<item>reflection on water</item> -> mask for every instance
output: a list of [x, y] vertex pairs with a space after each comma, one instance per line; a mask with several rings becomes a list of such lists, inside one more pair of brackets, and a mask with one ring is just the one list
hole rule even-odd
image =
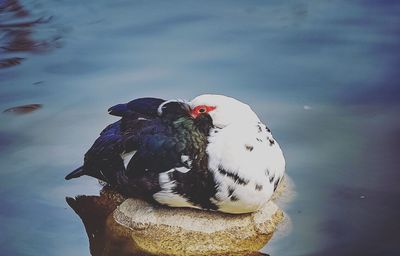
[[101, 200], [99, 196], [86, 196], [82, 195], [75, 198], [67, 197], [66, 200], [68, 204], [79, 216], [84, 224], [89, 241], [91, 255], [102, 255], [105, 248], [106, 241], [105, 234], [105, 230], [106, 220], [110, 213], [115, 209], [111, 203], [110, 208], [101, 207], [101, 204], [97, 201]]
[[40, 104], [28, 104], [30, 105], [26, 105], [9, 108], [3, 111], [4, 113], [8, 113], [23, 114], [29, 113], [38, 109], [42, 107], [42, 105]]
[[58, 42], [59, 36], [54, 37], [50, 39], [35, 39], [33, 34], [35, 33], [36, 27], [41, 27], [39, 25], [49, 23], [52, 17], [46, 18], [42, 17], [38, 18], [33, 17], [29, 11], [17, 0], [4, 0], [0, 2], [0, 53], [4, 56], [11, 56], [7, 58], [0, 58], [0, 68], [4, 68], [19, 65], [25, 58], [18, 57], [18, 53], [42, 53], [50, 50], [55, 47], [59, 46]]
[[400, 208], [398, 202], [400, 191], [398, 184], [400, 160], [399, 80], [400, 48], [400, 1], [308, 1], [162, 1], [100, 0], [94, 1], [0, 0], [0, 111], [34, 103], [44, 106], [26, 115], [0, 114], [0, 245], [3, 255], [88, 255], [89, 244], [84, 228], [72, 209], [65, 202], [65, 196], [98, 195], [100, 188], [95, 180], [86, 178], [66, 183], [63, 179], [66, 173], [80, 165], [83, 155], [105, 125], [117, 120], [106, 112], [109, 106], [143, 96], [188, 99], [205, 92], [231, 95], [249, 103], [271, 129], [283, 148], [287, 161], [287, 171], [294, 182], [297, 197], [283, 209], [291, 216], [293, 230], [284, 238], [274, 237], [262, 251], [275, 255], [399, 255]]
[[88, 237], [90, 249], [90, 253], [95, 256], [118, 255], [147, 255], [143, 252], [140, 252], [137, 248], [133, 247], [132, 242], [122, 237], [118, 237], [108, 230], [106, 224], [108, 218], [118, 205], [116, 201], [103, 194], [108, 192], [104, 192], [99, 196], [87, 196], [83, 195], [75, 197], [76, 198], [67, 197], [66, 200], [68, 204], [82, 220]]
[[[90, 250], [91, 255], [97, 256], [126, 255], [152, 255], [139, 249], [133, 244], [132, 240], [113, 231], [109, 224], [107, 225], [109, 218], [113, 218], [112, 213], [120, 203], [124, 200], [105, 187], [101, 191], [100, 196], [88, 196], [82, 195], [74, 197], [76, 198], [67, 197], [66, 200], [68, 204], [82, 220], [88, 237]], [[267, 254], [256, 252], [251, 253], [247, 253], [246, 256], [266, 256]], [[217, 254], [220, 256], [225, 256], [221, 254]], [[232, 256], [235, 254], [230, 254], [228, 255]]]

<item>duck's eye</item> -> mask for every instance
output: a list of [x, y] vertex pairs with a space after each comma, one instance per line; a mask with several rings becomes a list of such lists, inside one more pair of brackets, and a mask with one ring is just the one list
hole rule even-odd
[[196, 117], [202, 114], [208, 113], [216, 108], [217, 107], [204, 105], [200, 105], [195, 107], [194, 107], [191, 112], [191, 116], [195, 118], [198, 118]]

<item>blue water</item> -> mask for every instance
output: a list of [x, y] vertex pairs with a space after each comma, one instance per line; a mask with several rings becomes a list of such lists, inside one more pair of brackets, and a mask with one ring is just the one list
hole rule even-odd
[[296, 197], [284, 207], [294, 226], [286, 237], [276, 236], [262, 251], [271, 255], [400, 255], [399, 215], [400, 123], [400, 74], [400, 2], [396, 1], [188, 1], [43, 1], [0, 0], [0, 109], [36, 103], [44, 106], [26, 115], [0, 114], [0, 255], [89, 255], [88, 240], [81, 220], [65, 202], [65, 197], [81, 194], [98, 194], [99, 186], [93, 178], [83, 178], [68, 182], [63, 180], [64, 175], [82, 163], [83, 155], [104, 126], [117, 119], [106, 114], [109, 106], [143, 96], [190, 99], [202, 93], [216, 93], [230, 95], [250, 104], [271, 129], [283, 148], [287, 161], [287, 172], [294, 182]]

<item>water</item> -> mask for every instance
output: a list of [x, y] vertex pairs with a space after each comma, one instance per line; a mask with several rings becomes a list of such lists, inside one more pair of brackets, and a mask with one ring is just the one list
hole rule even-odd
[[83, 155], [103, 127], [116, 119], [106, 114], [109, 106], [143, 96], [189, 99], [206, 92], [230, 95], [249, 103], [271, 129], [283, 148], [287, 161], [287, 172], [295, 182], [296, 198], [284, 207], [292, 222], [292, 230], [284, 237], [277, 235], [262, 251], [272, 255], [399, 255], [400, 188], [398, 184], [400, 133], [399, 109], [400, 19], [400, 3], [395, 1], [179, 1], [30, 1], [0, 0], [0, 109], [29, 104], [42, 104], [41, 108], [26, 114], [5, 113], [0, 115], [0, 241], [1, 255], [89, 255], [88, 239], [81, 221], [65, 201], [66, 196], [98, 194], [99, 186], [93, 178], [83, 178], [68, 182], [63, 180], [64, 175], [81, 164]]

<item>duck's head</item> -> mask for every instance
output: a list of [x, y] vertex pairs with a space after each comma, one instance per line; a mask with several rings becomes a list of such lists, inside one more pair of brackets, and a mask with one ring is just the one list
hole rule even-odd
[[222, 95], [204, 94], [197, 97], [190, 101], [191, 109], [191, 115], [195, 118], [202, 114], [208, 114], [212, 119], [213, 125], [219, 128], [223, 128], [231, 124], [242, 124], [258, 122], [260, 120], [257, 116], [248, 105], [233, 98]]

